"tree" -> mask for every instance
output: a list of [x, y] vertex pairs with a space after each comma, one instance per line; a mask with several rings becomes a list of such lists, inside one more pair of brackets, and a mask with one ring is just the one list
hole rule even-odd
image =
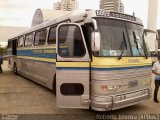
[[6, 47], [2, 47], [0, 44], [0, 53], [4, 54], [3, 55], [7, 54], [7, 48]]

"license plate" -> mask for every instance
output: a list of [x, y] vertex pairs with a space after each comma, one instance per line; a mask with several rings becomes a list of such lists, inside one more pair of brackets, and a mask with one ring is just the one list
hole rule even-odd
[[138, 86], [138, 80], [132, 80], [134, 81], [129, 81], [129, 88], [136, 87]]

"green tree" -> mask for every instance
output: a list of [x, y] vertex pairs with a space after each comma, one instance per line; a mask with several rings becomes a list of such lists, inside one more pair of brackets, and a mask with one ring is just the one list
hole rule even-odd
[[0, 53], [3, 53], [1, 54], [6, 55], [7, 53], [7, 48], [6, 47], [2, 47], [0, 44]]

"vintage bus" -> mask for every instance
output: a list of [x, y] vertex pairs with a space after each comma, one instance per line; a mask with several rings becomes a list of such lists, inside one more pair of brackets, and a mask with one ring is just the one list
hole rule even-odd
[[32, 28], [8, 40], [8, 54], [12, 56], [8, 59], [9, 63], [9, 67], [13, 70], [15, 74], [19, 74], [28, 78], [52, 90], [56, 94], [57, 106], [61, 108], [77, 108], [92, 109], [98, 111], [106, 111], [118, 109], [136, 104], [151, 98], [151, 68], [152, 62], [144, 38], [144, 30], [141, 20], [134, 16], [103, 10], [86, 10], [84, 11], [75, 11], [67, 14], [55, 19], [47, 21]]

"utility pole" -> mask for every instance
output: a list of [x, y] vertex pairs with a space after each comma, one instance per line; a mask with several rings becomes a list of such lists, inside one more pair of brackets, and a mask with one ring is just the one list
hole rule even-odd
[[158, 0], [148, 0], [148, 18], [147, 29], [149, 29], [154, 31], [158, 30], [156, 29], [157, 25], [157, 20], [158, 6]]

